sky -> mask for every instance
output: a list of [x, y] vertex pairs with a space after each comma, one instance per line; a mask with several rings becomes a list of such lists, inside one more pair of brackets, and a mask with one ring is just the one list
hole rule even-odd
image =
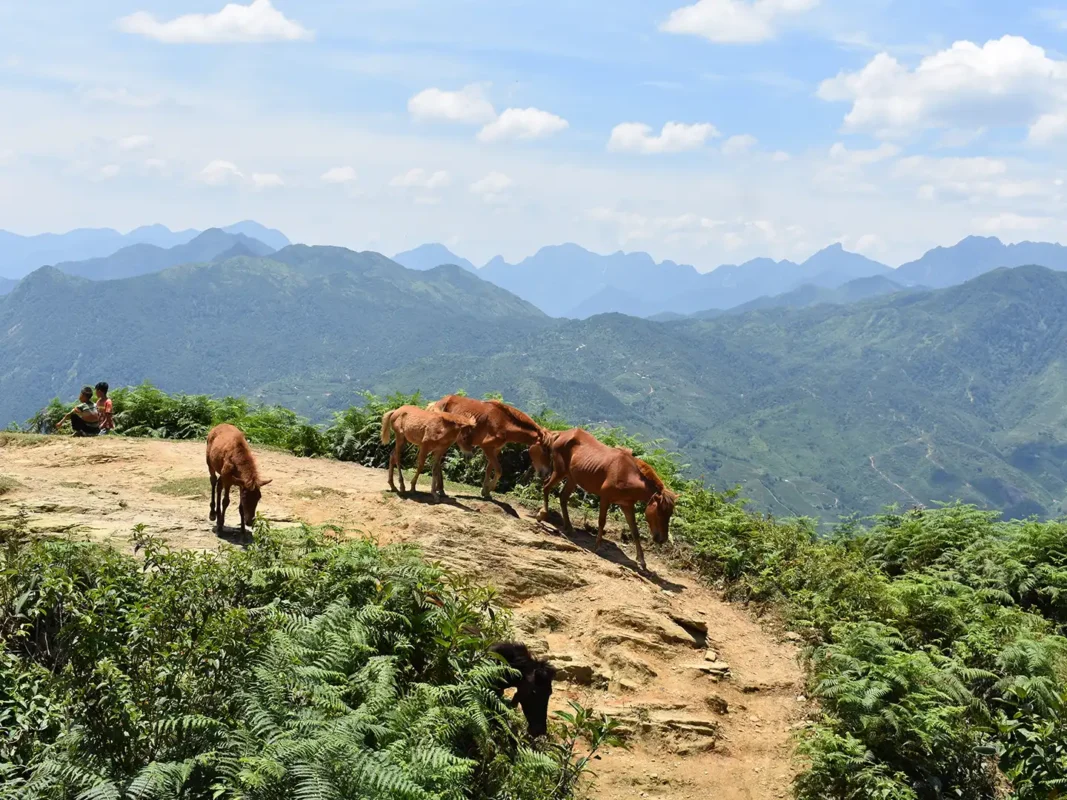
[[705, 270], [759, 256], [799, 260], [834, 242], [894, 266], [972, 234], [1067, 242], [1067, 5], [997, 0], [442, 0], [163, 0], [0, 0], [0, 228], [23, 234], [93, 226], [126, 230], [148, 223], [203, 228], [249, 218], [284, 231], [292, 240], [392, 253], [437, 240], [478, 265], [499, 254], [514, 262], [546, 245], [572, 241], [599, 252], [640, 250]]

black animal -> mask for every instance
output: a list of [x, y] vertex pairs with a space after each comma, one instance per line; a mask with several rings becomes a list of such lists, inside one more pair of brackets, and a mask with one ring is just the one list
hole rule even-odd
[[515, 642], [500, 642], [490, 646], [490, 651], [500, 656], [514, 669], [520, 673], [520, 677], [509, 678], [500, 688], [516, 688], [516, 693], [511, 702], [512, 706], [519, 705], [526, 717], [530, 734], [534, 737], [543, 736], [547, 730], [547, 715], [549, 699], [552, 693], [552, 683], [556, 675], [556, 669], [547, 661], [534, 658], [524, 644]]

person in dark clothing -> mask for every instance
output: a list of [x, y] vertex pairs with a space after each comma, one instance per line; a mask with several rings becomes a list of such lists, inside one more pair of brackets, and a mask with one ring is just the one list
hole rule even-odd
[[100, 435], [100, 415], [92, 401], [93, 397], [93, 388], [86, 386], [81, 391], [78, 403], [55, 425], [58, 432], [68, 419], [75, 436], [85, 437]]

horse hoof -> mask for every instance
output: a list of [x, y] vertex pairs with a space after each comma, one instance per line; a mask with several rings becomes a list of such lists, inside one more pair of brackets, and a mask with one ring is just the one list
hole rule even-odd
[[211, 511], [209, 515], [209, 520], [211, 521], [215, 521], [217, 517], [217, 513], [215, 511]]
[[537, 521], [542, 522], [546, 521], [548, 517], [548, 513], [543, 510], [539, 510], [536, 516]]

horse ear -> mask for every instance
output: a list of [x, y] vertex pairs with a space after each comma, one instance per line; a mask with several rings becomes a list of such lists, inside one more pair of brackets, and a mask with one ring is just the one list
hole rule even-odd
[[271, 483], [273, 479], [268, 479], [259, 483], [259, 487], [261, 488]]

